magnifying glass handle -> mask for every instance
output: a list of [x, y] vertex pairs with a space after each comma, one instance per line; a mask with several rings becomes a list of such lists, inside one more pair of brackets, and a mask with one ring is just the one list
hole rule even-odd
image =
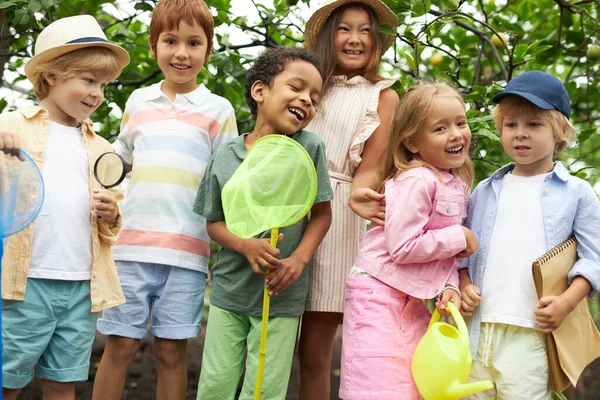
[[[105, 189], [109, 189], [107, 187], [101, 184], [101, 186]], [[98, 215], [97, 218], [98, 219], [102, 219], [102, 216]]]

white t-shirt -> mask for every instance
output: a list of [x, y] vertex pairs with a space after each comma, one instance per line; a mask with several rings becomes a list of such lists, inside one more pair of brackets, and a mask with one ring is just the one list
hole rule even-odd
[[503, 179], [498, 201], [498, 205], [494, 228], [492, 233], [483, 283], [481, 309], [483, 322], [504, 323], [529, 328], [537, 328], [534, 312], [538, 301], [532, 275], [532, 262], [547, 251], [541, 204], [541, 198], [543, 182], [548, 174], [542, 174], [530, 177], [516, 176], [508, 173]]
[[92, 232], [90, 214], [90, 204], [89, 167], [88, 156], [82, 145], [82, 134], [79, 128], [69, 127], [50, 121], [45, 160], [42, 174], [45, 187], [45, 195], [43, 205], [35, 223], [30, 264], [28, 278], [36, 278], [66, 280], [86, 280], [91, 278], [92, 256], [91, 244]]

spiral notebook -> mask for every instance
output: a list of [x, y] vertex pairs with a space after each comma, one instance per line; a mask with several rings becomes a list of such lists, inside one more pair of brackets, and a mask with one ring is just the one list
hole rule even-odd
[[[571, 384], [575, 386], [581, 374], [588, 364], [600, 356], [600, 334], [594, 323], [589, 308], [588, 298], [586, 296], [565, 319], [558, 329], [546, 336], [547, 352], [549, 367], [549, 376], [551, 388], [557, 392], [562, 392]], [[567, 277], [569, 272], [577, 260], [577, 243], [574, 238], [570, 238], [549, 251], [533, 263], [532, 270], [538, 298], [550, 295], [560, 295], [568, 289]]]

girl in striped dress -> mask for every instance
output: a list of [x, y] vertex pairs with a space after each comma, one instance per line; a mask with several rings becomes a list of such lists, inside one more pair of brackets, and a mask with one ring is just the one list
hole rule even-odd
[[377, 225], [383, 224], [385, 213], [382, 195], [376, 192], [376, 173], [380, 156], [387, 148], [391, 118], [399, 100], [398, 96], [390, 87], [397, 79], [384, 79], [377, 75], [381, 56], [394, 42], [396, 36], [379, 33], [379, 26], [385, 25], [395, 31], [398, 23], [396, 15], [380, 0], [337, 0], [317, 10], [306, 24], [305, 37], [308, 50], [318, 57], [325, 75], [323, 99], [318, 113], [306, 129], [319, 135], [326, 144], [327, 163], [334, 194], [332, 205], [333, 217], [331, 227], [310, 263], [310, 287], [302, 322], [299, 351], [301, 370], [300, 400], [324, 400], [330, 398], [330, 372], [333, 344], [338, 325], [342, 322], [345, 281], [357, 253], [359, 241], [366, 228], [365, 218]]

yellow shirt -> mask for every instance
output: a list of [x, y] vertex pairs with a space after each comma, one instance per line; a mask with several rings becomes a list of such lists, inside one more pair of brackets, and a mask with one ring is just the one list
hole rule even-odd
[[[121, 288], [111, 250], [111, 246], [117, 239], [122, 220], [122, 216], [119, 208], [117, 218], [112, 225], [102, 219], [97, 219], [95, 213], [90, 212], [93, 239], [92, 254], [93, 258], [91, 284], [91, 312], [97, 312], [124, 303], [125, 299]], [[35, 221], [22, 231], [9, 237], [6, 244], [2, 261], [2, 299], [24, 301], [35, 225]], [[47, 110], [39, 107], [29, 107], [19, 111], [0, 114], [0, 129], [11, 132], [18, 132], [22, 148], [28, 153], [42, 171], [44, 164], [47, 138], [49, 131], [49, 118]], [[89, 120], [82, 125], [82, 143], [89, 160], [88, 169], [90, 197], [90, 210], [93, 210], [92, 199], [92, 189], [101, 189], [93, 174], [93, 164], [100, 154], [113, 150], [107, 141], [94, 133]], [[121, 200], [123, 196], [120, 186], [112, 189], [117, 194], [117, 200]], [[68, 226], [60, 226], [55, 229], [68, 229]]]

